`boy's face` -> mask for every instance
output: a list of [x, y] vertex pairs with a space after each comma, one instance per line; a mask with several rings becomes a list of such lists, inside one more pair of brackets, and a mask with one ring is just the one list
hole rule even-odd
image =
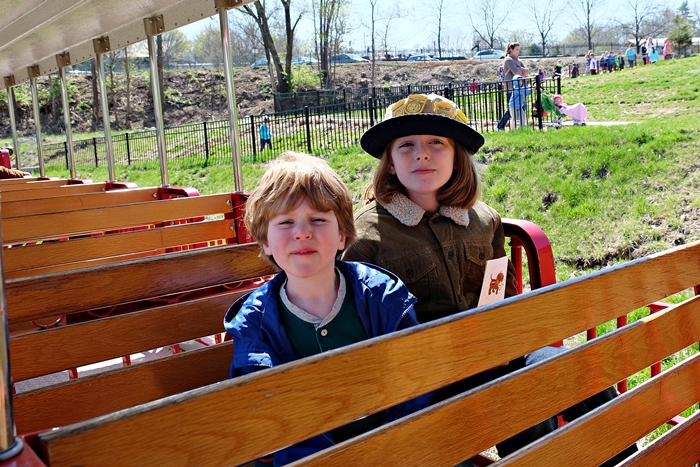
[[263, 249], [266, 254], [273, 257], [280, 268], [285, 271], [290, 279], [309, 279], [325, 277], [329, 274], [333, 274], [336, 254], [345, 247], [346, 234], [340, 232], [336, 216], [333, 211], [325, 212], [320, 212], [311, 206], [307, 199], [287, 213], [279, 213], [268, 222], [267, 244], [263, 244]]

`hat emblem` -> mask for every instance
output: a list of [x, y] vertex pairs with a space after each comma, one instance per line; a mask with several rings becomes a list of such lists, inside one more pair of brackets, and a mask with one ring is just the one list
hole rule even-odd
[[408, 95], [407, 102], [405, 108], [405, 112], [411, 114], [422, 113], [425, 106], [429, 99], [423, 95]]

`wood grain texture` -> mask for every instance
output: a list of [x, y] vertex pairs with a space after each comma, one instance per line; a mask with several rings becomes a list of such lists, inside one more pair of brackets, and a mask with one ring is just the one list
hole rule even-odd
[[6, 279], [46, 273], [60, 270], [91, 266], [83, 262], [103, 258], [109, 258], [111, 262], [120, 260], [119, 256], [143, 252], [151, 252], [157, 254], [158, 250], [178, 246], [224, 239], [232, 239], [235, 235], [234, 219], [224, 219], [213, 221], [201, 222], [112, 234], [103, 236], [72, 239], [68, 241], [4, 249], [2, 253]]
[[258, 244], [244, 244], [181, 252], [37, 276], [8, 280], [6, 284], [8, 319], [11, 324], [70, 313], [139, 300], [271, 274], [275, 270], [258, 256], [259, 248]]
[[[14, 410], [17, 433], [22, 434], [77, 422], [218, 382], [227, 380], [232, 354], [232, 343], [230, 341], [205, 348], [165, 357], [161, 359], [86, 377], [14, 396]], [[197, 422], [178, 425], [196, 427]]]
[[[694, 284], [700, 275], [699, 244], [697, 243], [550, 287], [493, 305], [335, 351], [225, 383], [209, 390], [170, 398], [155, 404], [138, 407], [42, 435], [54, 465], [163, 465], [166, 458], [168, 465], [234, 465], [327, 430], [489, 368], [636, 308]], [[178, 434], [167, 430], [153, 430], [153, 426], [173, 426], [182, 420], [197, 420], [199, 429]], [[593, 386], [615, 381], [618, 375], [608, 375], [596, 380]], [[135, 452], [136, 445], [140, 456], [119, 456], [120, 452]], [[418, 446], [424, 435], [407, 440]], [[450, 416], [446, 423], [457, 424], [458, 420]], [[469, 425], [462, 432], [470, 433], [475, 425]], [[223, 418], [221, 407], [231, 408]], [[594, 345], [608, 341], [601, 337]], [[546, 379], [556, 384], [549, 374]]]
[[233, 302], [245, 292], [236, 291], [181, 303], [161, 306], [137, 312], [99, 319], [74, 325], [60, 327], [12, 337], [10, 343], [12, 358], [12, 375], [15, 382], [71, 368], [85, 365], [218, 333], [224, 332], [223, 317]]
[[606, 409], [591, 412], [522, 450], [503, 460], [499, 465], [508, 466], [558, 465], [564, 467], [595, 467], [638, 439], [664, 423], [671, 418], [700, 400], [700, 354], [692, 357], [612, 401]]
[[[62, 179], [56, 180], [40, 180], [26, 181], [22, 179], [15, 179], [10, 183], [4, 183], [0, 184], [0, 193], [4, 195], [5, 193], [15, 191], [22, 191], [46, 188], [47, 187], [53, 187], [62, 186], [67, 184], [67, 180]], [[101, 184], [93, 184], [97, 186]]]
[[163, 200], [103, 207], [73, 211], [3, 219], [3, 243], [16, 243], [33, 239], [49, 238], [81, 233], [119, 229], [181, 219], [232, 212], [230, 195], [222, 194]]
[[[595, 394], [634, 373], [700, 339], [700, 297], [696, 297], [672, 309], [636, 322], [616, 332], [586, 343], [559, 356], [454, 399], [432, 407], [423, 413], [383, 427], [346, 444], [337, 446], [309, 458], [299, 464], [307, 466], [375, 465], [388, 457], [401, 466], [442, 465], [454, 465]], [[616, 453], [646, 433], [642, 433], [631, 441], [618, 441]], [[615, 440], [613, 436], [604, 443], [615, 450]], [[528, 465], [561, 465], [537, 462]], [[594, 368], [598, 371], [581, 371], [580, 368]], [[611, 424], [599, 428], [605, 431]], [[494, 347], [501, 344], [493, 342]]]
[[152, 187], [146, 188], [127, 189], [104, 191], [96, 191], [90, 184], [85, 185], [70, 185], [66, 187], [74, 187], [78, 186], [92, 188], [88, 192], [75, 194], [63, 189], [63, 196], [59, 196], [13, 201], [2, 199], [2, 218], [23, 217], [31, 215], [54, 213], [122, 204], [153, 201], [157, 199], [157, 188]]
[[44, 187], [42, 187], [9, 191], [0, 189], [0, 198], [3, 202], [26, 201], [40, 198], [44, 198], [60, 197], [74, 194], [89, 193], [100, 193], [105, 191], [106, 183], [91, 183], [89, 184], [61, 185], [54, 184]]
[[642, 450], [622, 463], [618, 467], [638, 467], [681, 466], [690, 466], [700, 461], [700, 411], [696, 411], [691, 417], [647, 446]]

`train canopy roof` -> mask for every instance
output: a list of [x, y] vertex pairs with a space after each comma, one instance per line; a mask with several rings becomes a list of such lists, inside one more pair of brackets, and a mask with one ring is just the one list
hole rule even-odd
[[[116, 50], [146, 39], [144, 19], [162, 14], [164, 31], [168, 31], [216, 14], [216, 5], [235, 8], [254, 0], [132, 0], [1, 0], [0, 5], [0, 77], [14, 76], [16, 85], [29, 79], [27, 67], [38, 65], [41, 76], [58, 70], [56, 55], [67, 51], [72, 65], [95, 57], [93, 39], [108, 36], [110, 50]], [[0, 79], [0, 90], [5, 88], [4, 79]]]

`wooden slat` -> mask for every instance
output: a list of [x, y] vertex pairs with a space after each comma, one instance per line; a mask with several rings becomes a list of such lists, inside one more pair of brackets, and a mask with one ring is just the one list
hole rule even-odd
[[581, 418], [505, 459], [499, 465], [504, 467], [511, 466], [553, 465], [574, 467], [597, 466], [641, 437], [664, 423], [673, 416], [688, 408], [700, 399], [700, 353], [692, 357], [619, 397], [603, 410], [590, 412]]
[[22, 178], [0, 179], [0, 187], [7, 185], [20, 183], [24, 183], [32, 181], [37, 181], [39, 177], [25, 177], [23, 178]]
[[44, 318], [160, 296], [270, 274], [275, 270], [270, 265], [258, 257], [259, 248], [258, 244], [245, 244], [190, 251], [128, 261], [119, 262], [74, 270], [9, 280], [6, 284], [8, 319], [11, 324]]
[[[541, 347], [543, 342], [554, 342], [591, 326], [688, 287], [696, 282], [700, 272], [700, 264], [697, 260], [700, 242], [589, 275], [502, 302], [411, 329], [237, 379], [213, 389], [169, 398], [154, 406], [139, 407], [43, 435], [54, 465], [130, 465], [137, 460], [118, 453], [138, 450], [140, 465], [163, 465], [163, 452], [179, 452], [178, 461], [169, 465], [208, 464], [215, 465], [240, 463], [335, 427], [492, 367]], [[193, 436], [189, 433], [153, 428], [177, 425], [179, 420], [197, 420], [207, 428]], [[221, 407], [235, 407], [229, 417], [221, 417]], [[280, 413], [280, 407], [294, 407], [292, 412]], [[195, 447], [189, 442], [195, 439], [200, 449]], [[143, 433], [148, 429], [147, 446]], [[221, 444], [222, 436], [231, 441]], [[461, 425], [467, 433], [472, 428]]]
[[[15, 421], [18, 433], [22, 434], [77, 422], [207, 385], [226, 380], [232, 355], [231, 341], [224, 343], [167, 357], [161, 359], [86, 377], [49, 387], [17, 395], [13, 397]], [[180, 422], [193, 428], [199, 426], [196, 418]]]
[[97, 193], [104, 192], [106, 183], [90, 183], [88, 184], [60, 185], [61, 186], [52, 185], [48, 187], [39, 187], [32, 189], [25, 189], [12, 191], [0, 190], [0, 199], [3, 203], [24, 200], [29, 200], [39, 198], [46, 198], [57, 197], [76, 194], [87, 193]]
[[659, 438], [639, 452], [622, 463], [617, 467], [639, 467], [680, 466], [690, 466], [700, 461], [700, 415], [700, 411], [696, 411], [692, 416]]
[[235, 236], [234, 219], [224, 219], [215, 221], [193, 223], [160, 228], [127, 232], [104, 236], [73, 239], [63, 242], [42, 244], [25, 247], [15, 247], [3, 250], [3, 256], [6, 279], [33, 274], [41, 274], [63, 269], [90, 266], [81, 262], [102, 258], [110, 258], [111, 262], [119, 260], [119, 256], [140, 252], [148, 252], [177, 246], [231, 238]]
[[[460, 397], [433, 407], [421, 414], [362, 436], [348, 445], [334, 447], [306, 460], [302, 465], [318, 467], [349, 465], [348, 462], [360, 465], [375, 465], [388, 457], [400, 465], [454, 465], [599, 392], [632, 374], [700, 339], [700, 296], [690, 301], [633, 323], [615, 332], [584, 344], [561, 355]], [[606, 433], [605, 443], [612, 456], [646, 433], [642, 433], [632, 440], [620, 440], [615, 451], [615, 437], [620, 432]], [[526, 465], [586, 465], [579, 456], [570, 456], [575, 464], [567, 464], [565, 460], [534, 462]], [[478, 347], [480, 351], [486, 352], [502, 344], [495, 339], [489, 348]], [[421, 439], [421, 445], [408, 445], [406, 440]], [[598, 428], [617, 426], [611, 422]], [[597, 371], [581, 371], [582, 368], [595, 368]], [[604, 461], [605, 457], [590, 465], [598, 465]], [[681, 410], [667, 415], [668, 420]], [[570, 453], [569, 448], [562, 448], [563, 453]]]
[[20, 179], [16, 179], [16, 182], [11, 184], [0, 184], [0, 193], [3, 194], [7, 192], [16, 191], [21, 190], [19, 191], [38, 189], [49, 187], [55, 187], [65, 185], [67, 184], [67, 180], [60, 179], [58, 180], [25, 181]]
[[47, 238], [70, 234], [117, 229], [179, 219], [218, 214], [232, 211], [230, 195], [222, 194], [173, 199], [113, 206], [52, 214], [44, 214], [15, 218], [3, 219], [3, 243], [15, 243], [40, 238]]
[[[40, 214], [55, 213], [124, 204], [153, 201], [157, 199], [157, 187], [146, 188], [124, 189], [74, 194], [64, 191], [64, 196], [40, 198], [28, 200], [8, 201], [2, 198], [2, 218], [21, 217]], [[70, 185], [74, 186], [86, 186], [92, 188], [91, 185]]]
[[79, 324], [51, 329], [25, 335], [13, 336], [10, 341], [12, 360], [12, 375], [15, 382], [89, 364], [218, 333], [224, 332], [223, 317], [230, 305], [245, 292], [238, 291], [176, 304], [160, 306], [142, 311], [100, 319]]

